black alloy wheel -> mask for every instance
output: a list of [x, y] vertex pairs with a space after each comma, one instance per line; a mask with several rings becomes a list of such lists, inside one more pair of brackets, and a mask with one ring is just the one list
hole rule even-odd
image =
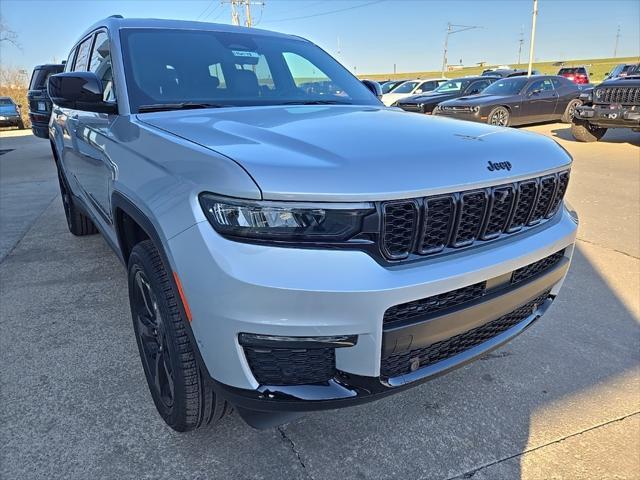
[[173, 407], [175, 395], [174, 379], [163, 318], [159, 310], [156, 297], [143, 270], [137, 269], [134, 275], [134, 286], [132, 307], [136, 333], [141, 350], [141, 357], [145, 370], [151, 379], [149, 386], [155, 390], [154, 395], [161, 403], [163, 408], [168, 411]]

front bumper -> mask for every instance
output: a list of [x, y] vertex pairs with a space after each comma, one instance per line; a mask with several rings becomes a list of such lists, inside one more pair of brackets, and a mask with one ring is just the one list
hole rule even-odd
[[[384, 267], [363, 252], [281, 248], [232, 242], [219, 236], [207, 222], [201, 222], [169, 240], [172, 261], [181, 281], [193, 318], [191, 326], [205, 366], [220, 391], [238, 407], [260, 411], [299, 411], [332, 408], [375, 399], [414, 385], [459, 366], [499, 346], [524, 330], [546, 310], [562, 284], [573, 249], [577, 225], [564, 207], [557, 216], [539, 228], [497, 242], [417, 263]], [[238, 336], [245, 332], [262, 335], [300, 337], [357, 336], [357, 343], [352, 347], [335, 349], [336, 376], [321, 384], [293, 385], [261, 385], [254, 376]], [[564, 249], [564, 263], [535, 281], [456, 310], [449, 315], [391, 331], [383, 328], [383, 316], [390, 307], [454, 290], [491, 279], [503, 278], [515, 270], [544, 258]], [[391, 342], [402, 343], [407, 335], [416, 338], [412, 348], [457, 335], [495, 319], [543, 293], [544, 299], [515, 325], [486, 341], [442, 361], [395, 376], [383, 375], [381, 365]]]
[[19, 116], [4, 116], [0, 115], [0, 127], [12, 126], [16, 126], [20, 125], [21, 121], [21, 117]]
[[640, 127], [640, 107], [636, 106], [629, 106], [629, 107], [609, 105], [595, 105], [591, 106], [578, 106], [573, 116], [577, 119], [586, 121], [598, 127], [609, 128], [636, 128]]

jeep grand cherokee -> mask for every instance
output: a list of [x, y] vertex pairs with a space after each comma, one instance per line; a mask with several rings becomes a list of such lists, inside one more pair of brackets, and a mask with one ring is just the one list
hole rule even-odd
[[[65, 72], [49, 78], [49, 92], [54, 105], [49, 131], [69, 231], [78, 236], [100, 231], [127, 268], [133, 326], [149, 388], [160, 415], [173, 428], [182, 432], [219, 420], [232, 406], [253, 426], [273, 425], [303, 411], [348, 406], [398, 392], [468, 362], [510, 340], [542, 316], [559, 292], [572, 255], [578, 220], [563, 202], [570, 175], [571, 157], [551, 139], [510, 129], [405, 113], [382, 105], [374, 92], [313, 43], [297, 37], [254, 29], [185, 21], [123, 19], [111, 17], [92, 26], [71, 49]], [[315, 81], [324, 88], [308, 88]]]

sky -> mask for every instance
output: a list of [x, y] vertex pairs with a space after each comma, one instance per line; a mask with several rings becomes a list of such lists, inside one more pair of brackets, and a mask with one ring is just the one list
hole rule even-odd
[[[493, 64], [512, 64], [517, 62], [520, 34], [524, 31], [523, 62], [528, 60], [531, 25], [532, 0], [266, 0], [253, 2], [252, 13], [257, 27], [302, 36], [321, 46], [357, 74], [394, 72], [394, 63], [398, 72], [440, 70], [447, 23], [483, 27], [450, 35], [448, 62], [470, 65], [483, 61]], [[132, 0], [124, 1], [102, 0], [0, 0], [0, 16], [3, 23], [18, 34], [20, 50], [4, 42], [0, 43], [0, 65], [31, 70], [34, 65], [64, 59], [83, 31], [97, 20], [113, 14], [134, 17], [172, 18], [224, 23], [231, 23], [230, 5], [216, 0]], [[613, 57], [618, 25], [620, 29], [618, 56], [640, 56], [640, 0], [540, 0], [534, 57], [536, 61]]]

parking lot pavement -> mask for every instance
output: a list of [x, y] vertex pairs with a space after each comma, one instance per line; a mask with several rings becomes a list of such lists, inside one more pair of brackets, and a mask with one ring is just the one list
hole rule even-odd
[[[571, 142], [566, 125], [552, 124], [528, 129], [554, 137], [576, 157], [568, 197], [580, 214], [582, 222], [574, 262], [562, 293], [546, 317], [513, 342], [477, 362], [411, 390], [374, 403], [336, 411], [314, 413], [277, 429], [256, 432], [233, 414], [216, 428], [180, 435], [165, 426], [156, 413], [146, 387], [131, 328], [124, 270], [99, 236], [76, 238], [67, 232], [60, 200], [48, 186], [55, 185], [54, 171], [45, 159], [46, 142], [27, 137], [14, 144], [16, 151], [0, 156], [2, 248], [12, 245], [0, 265], [0, 477], [4, 479], [59, 478], [69, 479], [216, 478], [296, 479], [361, 478], [445, 479], [636, 478], [640, 469], [640, 283], [639, 246], [640, 138], [628, 132], [615, 132], [596, 145]], [[12, 193], [5, 202], [5, 185]], [[2, 136], [2, 149], [10, 143]]]

